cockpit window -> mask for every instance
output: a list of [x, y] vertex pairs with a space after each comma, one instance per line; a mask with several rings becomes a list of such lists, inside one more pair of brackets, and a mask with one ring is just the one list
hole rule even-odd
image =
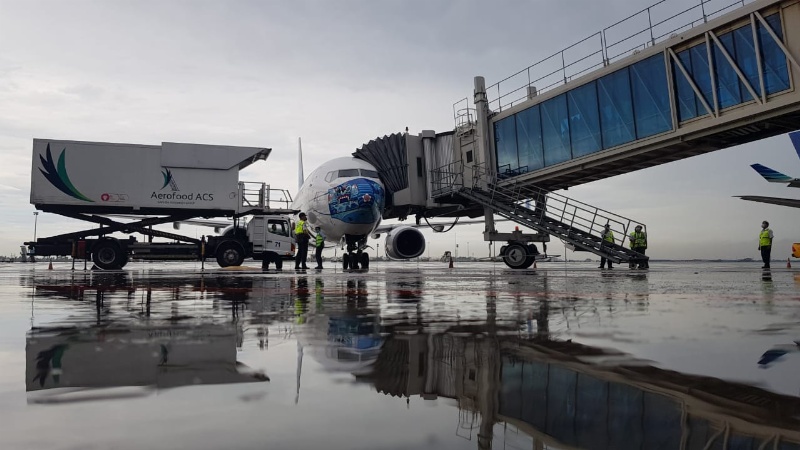
[[324, 178], [326, 182], [331, 182], [335, 177], [336, 179], [336, 173], [335, 171], [331, 171], [326, 174], [325, 178]]
[[348, 177], [355, 177], [359, 176], [359, 174], [358, 169], [344, 169], [338, 171], [338, 176], [339, 178]]
[[376, 178], [375, 179], [379, 178], [378, 173], [375, 171], [367, 169], [360, 169], [361, 176], [372, 178]]

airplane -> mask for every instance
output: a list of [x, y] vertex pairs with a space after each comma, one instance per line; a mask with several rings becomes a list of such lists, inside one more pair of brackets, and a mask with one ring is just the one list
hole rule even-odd
[[[299, 189], [291, 208], [306, 213], [310, 229], [320, 228], [326, 241], [335, 244], [344, 243], [346, 251], [342, 258], [342, 267], [353, 269], [369, 267], [368, 242], [369, 237], [379, 238], [381, 234], [386, 234], [384, 248], [388, 258], [401, 260], [414, 258], [422, 255], [426, 247], [425, 237], [417, 228], [423, 225], [408, 225], [398, 224], [380, 226], [386, 200], [386, 191], [375, 167], [368, 162], [354, 157], [341, 157], [324, 162], [307, 177], [303, 178], [302, 151], [302, 141], [298, 138], [298, 177]], [[427, 224], [436, 232], [443, 232], [445, 224]], [[468, 223], [478, 223], [483, 221], [474, 221]]]
[[[772, 169], [761, 164], [752, 164], [751, 167], [768, 182], [773, 183], [780, 183], [787, 184], [788, 187], [800, 188], [800, 178], [794, 178]], [[777, 205], [789, 207], [800, 208], [800, 199], [746, 195], [737, 197], [743, 200]], [[788, 134], [790, 138], [800, 159], [800, 132], [796, 131]]]

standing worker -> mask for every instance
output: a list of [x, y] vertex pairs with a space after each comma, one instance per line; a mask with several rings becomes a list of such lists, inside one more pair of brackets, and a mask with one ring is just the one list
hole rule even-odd
[[322, 262], [322, 252], [324, 248], [324, 243], [325, 237], [320, 227], [315, 227], [316, 238], [315, 241], [315, 256], [317, 264], [316, 269], [323, 269]]
[[[645, 255], [647, 247], [647, 234], [643, 231], [643, 227], [641, 225], [637, 225], [634, 230], [630, 235], [630, 243], [632, 250], [643, 255]], [[640, 261], [638, 265], [638, 269], [649, 269], [649, 264], [646, 259]], [[634, 268], [635, 264], [631, 264], [629, 267]]]
[[762, 230], [759, 235], [759, 249], [761, 253], [763, 264], [762, 268], [770, 268], [770, 263], [771, 249], [773, 238], [773, 233], [771, 229], [769, 229], [769, 221], [763, 221], [761, 225]]
[[307, 221], [307, 217], [305, 213], [301, 212], [299, 215], [299, 219], [295, 228], [295, 235], [298, 246], [298, 251], [295, 263], [295, 269], [308, 269], [306, 262], [307, 257], [309, 240], [312, 235], [308, 228]]
[[[614, 235], [610, 228], [610, 223], [606, 223], [603, 232], [602, 231], [601, 236], [603, 243], [607, 242], [614, 243]], [[599, 268], [604, 269], [607, 261], [608, 269], [613, 269], [612, 263], [612, 259], [606, 259], [605, 257], [601, 257], [600, 266]]]

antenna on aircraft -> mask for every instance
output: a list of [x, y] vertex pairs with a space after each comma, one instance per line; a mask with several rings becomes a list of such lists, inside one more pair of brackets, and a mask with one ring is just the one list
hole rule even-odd
[[298, 137], [298, 190], [303, 186], [304, 180], [303, 160], [302, 153], [302, 148], [301, 139], [302, 138]]

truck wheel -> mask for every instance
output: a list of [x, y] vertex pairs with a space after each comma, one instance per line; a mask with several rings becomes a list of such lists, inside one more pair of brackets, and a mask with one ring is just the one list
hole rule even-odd
[[283, 265], [283, 261], [280, 256], [276, 255], [274, 258], [275, 266], [276, 270], [282, 270]]
[[269, 257], [264, 257], [264, 259], [262, 261], [262, 270], [268, 270], [271, 260]]
[[127, 256], [115, 240], [108, 239], [104, 239], [97, 242], [92, 250], [92, 260], [97, 267], [104, 270], [120, 270], [127, 262]]
[[523, 245], [514, 243], [507, 246], [503, 255], [504, 264], [513, 269], [524, 269], [533, 264], [533, 257], [529, 260], [527, 247]]
[[240, 266], [244, 260], [244, 251], [242, 247], [238, 242], [232, 241], [225, 241], [218, 246], [216, 253], [216, 258], [219, 265], [221, 267]]

